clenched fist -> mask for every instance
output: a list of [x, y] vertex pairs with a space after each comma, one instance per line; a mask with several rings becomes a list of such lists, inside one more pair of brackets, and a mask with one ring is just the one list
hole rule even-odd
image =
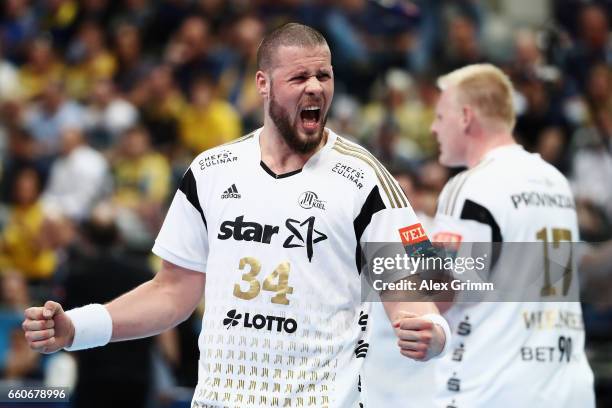
[[75, 330], [72, 322], [59, 303], [51, 301], [47, 301], [43, 307], [32, 307], [25, 310], [25, 319], [22, 325], [25, 335], [26, 340], [32, 349], [40, 352], [46, 354], [52, 353], [72, 344]]
[[394, 329], [397, 336], [401, 354], [409, 358], [420, 361], [426, 361], [436, 356], [441, 353], [445, 345], [446, 337], [442, 328], [427, 319], [420, 318], [415, 314], [407, 312], [400, 312], [393, 324]]

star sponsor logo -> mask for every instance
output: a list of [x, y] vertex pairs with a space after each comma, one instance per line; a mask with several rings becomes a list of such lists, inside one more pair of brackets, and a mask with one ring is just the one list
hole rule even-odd
[[[243, 241], [256, 242], [264, 244], [272, 244], [274, 236], [278, 234], [281, 227], [249, 221], [245, 221], [244, 215], [240, 215], [232, 221], [224, 221], [220, 226], [220, 230], [217, 236], [218, 240], [224, 240], [233, 239], [237, 241]], [[312, 262], [314, 254], [314, 245], [327, 239], [327, 235], [315, 228], [316, 217], [312, 216], [303, 221], [296, 219], [290, 218], [286, 220], [285, 225], [289, 233], [283, 242], [283, 248], [305, 248], [309, 262]]]
[[284, 248], [306, 247], [307, 255], [309, 262], [311, 262], [314, 254], [314, 244], [327, 239], [327, 235], [319, 231], [314, 228], [315, 217], [310, 217], [303, 222], [293, 219], [288, 219], [285, 224], [286, 226], [293, 235], [288, 236], [283, 245]]

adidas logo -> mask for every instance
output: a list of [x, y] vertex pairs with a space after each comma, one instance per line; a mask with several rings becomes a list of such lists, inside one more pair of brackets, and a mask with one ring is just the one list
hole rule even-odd
[[221, 199], [226, 199], [233, 198], [240, 199], [241, 195], [239, 194], [235, 184], [233, 184], [226, 190], [225, 190], [221, 196]]

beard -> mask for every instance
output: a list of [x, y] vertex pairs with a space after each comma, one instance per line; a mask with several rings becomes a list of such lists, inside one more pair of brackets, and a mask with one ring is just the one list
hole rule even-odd
[[296, 127], [290, 121], [289, 112], [276, 102], [272, 89], [270, 95], [270, 102], [269, 111], [270, 117], [286, 143], [294, 152], [302, 154], [312, 153], [320, 144], [323, 138], [327, 117], [327, 113], [323, 118], [320, 129], [315, 134], [306, 136], [305, 140], [301, 139]]

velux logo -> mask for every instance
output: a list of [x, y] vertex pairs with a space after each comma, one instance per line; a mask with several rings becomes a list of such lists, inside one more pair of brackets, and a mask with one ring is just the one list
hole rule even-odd
[[416, 244], [427, 240], [427, 236], [421, 224], [413, 224], [413, 225], [399, 229], [400, 237], [401, 235], [402, 242], [405, 246], [410, 245]]
[[242, 198], [238, 191], [235, 184], [233, 184], [226, 190], [225, 190], [221, 196], [221, 199], [225, 199], [234, 198], [238, 199]]
[[293, 333], [297, 330], [298, 324], [294, 319], [277, 316], [256, 314], [244, 313], [244, 319], [242, 314], [238, 313], [236, 309], [233, 309], [227, 312], [226, 318], [223, 319], [223, 324], [229, 331], [229, 329], [238, 325], [242, 322], [242, 326], [246, 328], [252, 328], [258, 330], [276, 331], [277, 332]]

